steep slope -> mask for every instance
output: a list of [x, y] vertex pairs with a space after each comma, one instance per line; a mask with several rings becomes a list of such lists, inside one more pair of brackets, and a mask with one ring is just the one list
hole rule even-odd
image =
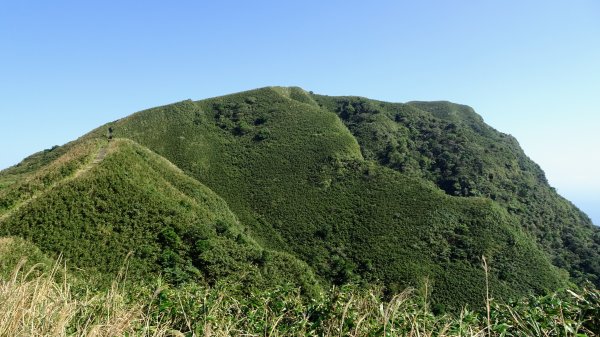
[[298, 88], [266, 88], [197, 102], [186, 101], [141, 112], [104, 126], [87, 135], [84, 139], [103, 137], [110, 126], [117, 137], [130, 138], [169, 160], [222, 197], [249, 230], [249, 234], [265, 247], [293, 254], [309, 264], [323, 280], [336, 283], [359, 280], [384, 284], [390, 290], [433, 282], [434, 302], [455, 308], [468, 303], [478, 306], [482, 304], [485, 277], [481, 265], [482, 254], [492, 261], [491, 277], [494, 296], [512, 297], [529, 292], [541, 292], [564, 285], [565, 277], [548, 260], [544, 253], [523, 233], [517, 223], [491, 200], [480, 198], [461, 198], [448, 196], [431, 183], [364, 160], [358, 141], [333, 111], [319, 107], [317, 98]]
[[14, 277], [15, 266], [20, 266], [22, 271], [31, 272], [33, 267], [38, 273], [51, 269], [55, 262], [40, 251], [38, 247], [31, 243], [19, 237], [0, 237], [0, 279], [5, 280], [10, 279], [10, 277]]
[[413, 102], [402, 104], [381, 102], [358, 97], [333, 97], [313, 95], [314, 99], [325, 109], [337, 113], [357, 139], [366, 158], [409, 175], [424, 178], [434, 183], [450, 195], [487, 197], [501, 205], [522, 228], [537, 241], [538, 245], [548, 253], [554, 264], [569, 271], [572, 277], [579, 280], [588, 279], [600, 286], [600, 229], [594, 227], [588, 217], [550, 187], [541, 168], [526, 156], [516, 140], [491, 128], [470, 107], [446, 102]]
[[288, 254], [265, 250], [244, 233], [244, 229], [225, 202], [208, 188], [183, 173], [171, 163], [130, 140], [116, 139], [109, 142], [104, 139], [90, 139], [71, 143], [58, 151], [59, 155], [53, 158], [39, 154], [25, 161], [23, 165], [4, 171], [0, 176], [1, 181], [15, 181], [1, 188], [0, 236], [14, 236], [24, 238], [52, 257], [60, 253], [97, 285], [107, 284], [124, 264], [129, 254], [127, 263], [131, 281], [141, 282], [160, 275], [170, 282], [177, 283], [191, 281], [209, 284], [230, 278], [245, 284], [247, 288], [258, 287], [262, 288], [292, 281], [310, 293], [316, 290], [318, 286], [308, 267]]

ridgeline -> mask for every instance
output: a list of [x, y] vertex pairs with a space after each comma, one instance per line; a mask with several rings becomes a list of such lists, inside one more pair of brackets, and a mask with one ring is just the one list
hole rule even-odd
[[[107, 287], [126, 261], [132, 284], [160, 277], [172, 285], [201, 284], [210, 286], [223, 282], [240, 282], [245, 293], [292, 285], [309, 297], [334, 284], [380, 285], [390, 295], [409, 287], [431, 289], [430, 300], [439, 311], [456, 311], [467, 305], [481, 309], [485, 303], [486, 276], [492, 297], [508, 299], [557, 290], [570, 284], [590, 281], [600, 286], [600, 230], [594, 227], [588, 217], [550, 188], [542, 170], [525, 155], [514, 138], [490, 128], [470, 107], [446, 102], [387, 103], [359, 97], [332, 97], [312, 94], [299, 88], [270, 87], [199, 101], [189, 100], [143, 111], [102, 126], [72, 142], [33, 155], [0, 173], [0, 236], [21, 238], [48, 257], [64, 256], [73, 267], [73, 274], [82, 275], [98, 288]], [[481, 265], [484, 255], [490, 268], [487, 277]]]

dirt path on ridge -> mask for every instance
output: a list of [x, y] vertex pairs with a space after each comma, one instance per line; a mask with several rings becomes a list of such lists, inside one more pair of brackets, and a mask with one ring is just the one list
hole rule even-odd
[[93, 160], [79, 168], [76, 172], [71, 175], [64, 178], [52, 184], [46, 188], [36, 193], [29, 198], [18, 203], [12, 208], [0, 216], [0, 223], [9, 217], [17, 211], [30, 203], [42, 195], [46, 193], [60, 185], [67, 183], [77, 178], [83, 174], [87, 172], [92, 168], [102, 162], [106, 156], [109, 149], [113, 147], [114, 142], [109, 142], [109, 143], [101, 147], [96, 154]]

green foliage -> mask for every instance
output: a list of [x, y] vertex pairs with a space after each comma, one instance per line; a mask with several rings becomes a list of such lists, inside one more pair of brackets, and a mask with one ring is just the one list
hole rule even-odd
[[386, 298], [378, 288], [364, 289], [349, 285], [339, 288], [333, 288], [308, 301], [296, 289], [284, 286], [273, 290], [256, 292], [247, 297], [239, 297], [236, 292], [236, 285], [220, 284], [213, 288], [204, 288], [191, 285], [184, 288], [164, 288], [151, 305], [151, 313], [165, 321], [179, 331], [187, 331], [197, 336], [228, 331], [227, 335], [314, 336], [401, 336], [422, 335], [445, 336], [598, 336], [599, 328], [600, 292], [589, 288], [574, 291], [564, 290], [541, 297], [532, 296], [513, 302], [491, 301], [489, 322], [485, 312], [464, 308], [457, 314], [434, 314], [425, 295], [410, 289]]
[[518, 336], [541, 336], [545, 335], [568, 336], [592, 336], [600, 334], [600, 292], [592, 288], [586, 287], [576, 293], [570, 290], [563, 291], [540, 297], [533, 296], [506, 304], [502, 303], [493, 303], [491, 318], [494, 324], [491, 330], [499, 334]]
[[470, 107], [446, 102], [412, 102], [405, 104], [386, 103], [357, 97], [332, 97], [313, 95], [314, 99], [326, 109], [337, 114], [357, 139], [365, 158], [374, 160], [383, 165], [412, 176], [423, 178], [434, 183], [449, 195], [486, 197], [495, 201], [507, 211], [527, 234], [533, 236], [541, 249], [550, 255], [554, 264], [569, 271], [572, 277], [579, 281], [587, 279], [600, 285], [600, 230], [592, 225], [590, 220], [572, 204], [561, 197], [549, 185], [541, 168], [527, 157], [513, 137], [501, 133], [488, 126]]
[[35, 265], [36, 276], [40, 272], [48, 271], [53, 266], [53, 261], [40, 251], [38, 247], [27, 241], [17, 237], [0, 237], [0, 279], [8, 279], [13, 276], [14, 269], [20, 265], [20, 268], [24, 270], [31, 270]]
[[[482, 282], [479, 257], [484, 254], [493, 260], [497, 269], [491, 276], [498, 279], [494, 292], [508, 298], [532, 292], [543, 292], [563, 285], [566, 279], [548, 261], [544, 254], [521, 233], [516, 223], [492, 202], [481, 199], [450, 198], [415, 174], [402, 174], [363, 159], [372, 157], [350, 132], [341, 119], [327, 107], [318, 107], [324, 101], [297, 88], [267, 88], [198, 102], [187, 101], [138, 113], [111, 125], [116, 136], [133, 139], [169, 160], [223, 198], [248, 229], [248, 235], [264, 247], [289, 253], [308, 263], [323, 281], [340, 284], [351, 281], [384, 283], [390, 292], [410, 286], [419, 286], [427, 277], [440, 289], [433, 294], [435, 302], [454, 309], [466, 303], [481, 307]], [[357, 125], [367, 125], [383, 117], [380, 104], [369, 100], [345, 104], [346, 118]], [[397, 144], [394, 161], [401, 166], [418, 168], [422, 160], [410, 158], [410, 143]], [[218, 254], [208, 254], [203, 257], [217, 267], [209, 272], [219, 279], [221, 270], [228, 270], [227, 256], [232, 253], [224, 250]], [[203, 123], [191, 123], [199, 111], [203, 115]], [[377, 135], [369, 138], [376, 142], [385, 138]], [[94, 137], [103, 127], [87, 137]], [[389, 120], [390, 127], [397, 123]]]
[[85, 170], [54, 183], [51, 189], [39, 195], [5, 220], [0, 227], [1, 234], [23, 237], [36, 244], [43, 251], [53, 255], [61, 253], [92, 280], [92, 284], [108, 285], [129, 254], [130, 279], [134, 282], [144, 282], [159, 274], [173, 284], [193, 281], [208, 284], [227, 278], [235, 279], [247, 274], [246, 281], [249, 286], [269, 287], [296, 274], [305, 273], [305, 277], [295, 278], [308, 293], [317, 287], [310, 270], [301, 263], [289, 267], [287, 271], [272, 279], [262, 276], [265, 271], [269, 272], [278, 264], [288, 260], [287, 256], [275, 253], [272, 260], [257, 266], [256, 262], [264, 250], [244, 234], [241, 226], [224, 201], [203, 185], [188, 177], [164, 159], [128, 140], [114, 139], [102, 151], [88, 143], [84, 157], [97, 157], [100, 151], [108, 152], [100, 162], [95, 161]]
[[[102, 142], [97, 140], [92, 140], [78, 144], [72, 144], [65, 146], [65, 149], [53, 148], [34, 155], [26, 159], [20, 164], [14, 167], [8, 169], [0, 173], [0, 181], [4, 181], [6, 186], [0, 190], [0, 216], [10, 212], [12, 209], [16, 208], [22, 203], [51, 188], [57, 183], [74, 174], [92, 160], [90, 153], [86, 148], [98, 148]], [[65, 152], [67, 148], [69, 151]]]
[[[389, 296], [407, 287], [432, 286], [428, 299], [437, 311], [460, 311], [465, 304], [477, 309], [484, 306], [485, 285], [480, 257], [485, 255], [490, 262], [491, 296], [508, 300], [555, 290], [568, 284], [567, 275], [553, 264], [565, 268], [576, 278], [597, 278], [599, 236], [583, 215], [549, 188], [540, 168], [525, 157], [515, 140], [490, 128], [469, 108], [445, 102], [394, 104], [358, 98], [334, 98], [309, 94], [301, 89], [272, 87], [195, 102], [189, 100], [136, 113], [101, 127], [64, 148], [54, 149], [61, 157], [33, 156], [20, 171], [10, 170], [0, 173], [2, 202], [6, 203], [4, 216], [0, 220], [0, 235], [23, 236], [51, 256], [61, 252], [77, 266], [107, 284], [129, 252], [133, 283], [161, 276], [176, 286], [211, 285], [234, 280], [247, 295], [270, 291], [292, 280], [308, 298], [320, 291], [314, 275], [324, 284], [381, 284]], [[19, 190], [21, 175], [45, 177], [45, 172], [56, 178], [27, 194]], [[107, 129], [111, 128], [114, 139], [107, 142]], [[61, 171], [59, 163], [75, 168]]]
[[[233, 281], [221, 281], [210, 287], [189, 283], [178, 286], [165, 285], [160, 278], [146, 285], [126, 286], [127, 266], [113, 279], [110, 289], [95, 290], [88, 287], [78, 291], [77, 282], [59, 260], [47, 270], [38, 270], [36, 266], [26, 269], [16, 262], [5, 265], [12, 270], [10, 277], [0, 276], [0, 331], [5, 335], [15, 336], [26, 335], [60, 336], [71, 335], [120, 336], [246, 336], [251, 335], [274, 336], [474, 336], [482, 337], [521, 336], [598, 336], [600, 329], [600, 292], [592, 288], [562, 290], [540, 297], [530, 296], [510, 303], [491, 299], [487, 302], [489, 311], [475, 310], [465, 307], [455, 314], [439, 312], [429, 301], [429, 284], [419, 289], [410, 289], [388, 296], [377, 286], [364, 287], [348, 284], [316, 293], [308, 299], [298, 287], [285, 283], [269, 289], [256, 289], [247, 293], [244, 283]], [[15, 240], [16, 246], [32, 245]], [[22, 261], [25, 257], [15, 255], [16, 259]]]

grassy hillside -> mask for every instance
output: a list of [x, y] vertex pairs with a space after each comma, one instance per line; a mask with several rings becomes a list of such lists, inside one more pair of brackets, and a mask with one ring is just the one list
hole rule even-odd
[[323, 281], [340, 284], [351, 281], [383, 284], [390, 293], [408, 286], [432, 285], [434, 303], [440, 308], [456, 308], [468, 303], [475, 306], [483, 305], [484, 279], [480, 256], [487, 255], [491, 265], [492, 292], [494, 296], [515, 297], [530, 292], [542, 292], [565, 285], [566, 278], [519, 226], [518, 222], [492, 200], [485, 198], [461, 198], [447, 195], [434, 184], [417, 175], [402, 173], [380, 165], [371, 154], [359, 145], [360, 135], [353, 135], [334, 109], [319, 107], [320, 96], [312, 96], [298, 88], [265, 88], [197, 102], [186, 101], [141, 112], [104, 126], [87, 135], [84, 139], [104, 138], [109, 126], [116, 137], [129, 138], [163, 156], [223, 198], [242, 223], [248, 227], [248, 235], [265, 247], [294, 255], [307, 263]]
[[[171, 163], [129, 140], [116, 139], [109, 142], [104, 139], [91, 139], [68, 145], [65, 153], [45, 165], [33, 165], [34, 171], [12, 169], [2, 173], [2, 179], [7, 182], [17, 171], [21, 179], [1, 189], [3, 205], [0, 221], [0, 236], [14, 236], [24, 238], [52, 257], [61, 252], [65, 259], [78, 268], [83, 277], [100, 286], [108, 284], [127, 261], [131, 281], [142, 283], [160, 275], [168, 282], [178, 284], [189, 281], [210, 284], [230, 278], [243, 282], [249, 291], [254, 287], [264, 288], [290, 281], [301, 286], [308, 292], [315, 291], [318, 286], [308, 267], [296, 259], [286, 254], [263, 249], [244, 233], [244, 229], [225, 202], [208, 188], [183, 173]], [[31, 157], [26, 163], [43, 159]]]
[[358, 97], [333, 97], [313, 95], [314, 99], [325, 109], [337, 114], [357, 139], [364, 157], [403, 173], [431, 181], [450, 195], [486, 197], [504, 208], [528, 235], [534, 237], [539, 246], [549, 254], [554, 264], [569, 271], [572, 277], [578, 280], [588, 279], [600, 286], [600, 229], [593, 226], [589, 218], [569, 202], [561, 197], [549, 185], [541, 168], [527, 157], [513, 137], [500, 133], [484, 123], [482, 118], [467, 106], [444, 102], [413, 102], [402, 104], [381, 102]]
[[212, 287], [190, 284], [180, 288], [167, 287], [159, 281], [133, 294], [125, 291], [124, 283], [128, 274], [120, 273], [113, 281], [110, 288], [97, 291], [77, 291], [73, 277], [63, 268], [63, 261], [46, 263], [44, 267], [23, 265], [15, 261], [4, 262], [23, 253], [23, 247], [39, 254], [32, 245], [16, 238], [0, 238], [0, 262], [0, 272], [8, 272], [9, 277], [0, 276], [0, 335], [6, 336], [231, 336], [267, 335], [272, 336], [499, 336], [597, 336], [600, 329], [600, 292], [590, 289], [566, 290], [539, 297], [530, 296], [515, 302], [505, 302], [492, 299], [487, 300], [489, 311], [479, 312], [464, 308], [458, 315], [435, 313], [429, 305], [427, 289], [407, 289], [390, 297], [384, 295], [378, 287], [358, 287], [350, 285], [332, 288], [310, 299], [304, 298], [297, 289], [283, 286], [268, 290], [257, 290], [245, 296], [239, 296], [240, 283], [222, 284]]
[[145, 284], [158, 277], [181, 287], [235, 282], [246, 295], [291, 284], [313, 297], [323, 285], [359, 284], [366, 287], [380, 284], [389, 296], [408, 287], [424, 288], [435, 311], [458, 310], [465, 305], [480, 308], [485, 304], [486, 281], [481, 257], [488, 258], [490, 297], [517, 298], [531, 293], [542, 294], [569, 284], [568, 271], [576, 282], [586, 279], [598, 282], [599, 244], [600, 236], [587, 217], [550, 189], [540, 168], [525, 156], [515, 140], [492, 129], [469, 107], [443, 102], [386, 103], [355, 97], [330, 97], [311, 94], [299, 88], [270, 87], [196, 102], [190, 100], [143, 111], [102, 126], [74, 142], [34, 154], [15, 167], [0, 172], [0, 235], [24, 240], [52, 259], [63, 253], [80, 279], [91, 279], [93, 286], [106, 287], [127, 261], [131, 284]]

